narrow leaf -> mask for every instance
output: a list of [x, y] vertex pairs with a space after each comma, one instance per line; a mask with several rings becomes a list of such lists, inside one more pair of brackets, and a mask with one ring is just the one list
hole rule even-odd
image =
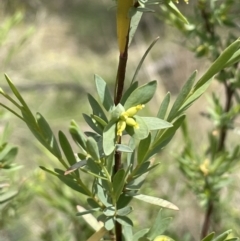
[[78, 162], [77, 162], [67, 169], [64, 173], [64, 175], [67, 175], [82, 167], [86, 165], [87, 161], [86, 160], [82, 160]]
[[182, 21], [183, 23], [188, 24], [188, 21], [182, 14], [178, 9], [175, 4], [171, 1], [168, 1], [166, 4], [166, 6], [171, 13], [172, 13]]
[[154, 222], [152, 227], [151, 227], [149, 231], [145, 236], [151, 240], [155, 238], [155, 237], [164, 233], [164, 232], [167, 228], [168, 227], [170, 222], [171, 222], [172, 218], [162, 218], [161, 211], [161, 209], [158, 213], [157, 217]]
[[134, 152], [133, 151], [129, 146], [121, 144], [117, 144], [116, 147], [116, 151], [130, 153]]
[[170, 101], [170, 93], [168, 92], [164, 98], [161, 104], [158, 112], [157, 117], [161, 119], [165, 119], [165, 118], [167, 111]]
[[167, 119], [168, 121], [172, 121], [176, 116], [177, 112], [183, 104], [191, 90], [194, 83], [196, 77], [197, 71], [194, 71], [194, 72], [187, 81], [184, 85], [177, 97], [172, 107]]
[[131, 82], [131, 84], [134, 82], [138, 74], [139, 70], [140, 70], [145, 59], [148, 54], [152, 48], [156, 43], [159, 39], [159, 37], [157, 37], [151, 44], [146, 51], [140, 61], [137, 67]]
[[154, 205], [157, 205], [161, 207], [170, 209], [175, 210], [179, 210], [179, 208], [175, 205], [168, 201], [163, 199], [150, 196], [142, 194], [137, 194], [139, 195], [132, 196], [135, 198], [145, 202], [150, 203]]
[[148, 234], [149, 229], [143, 229], [134, 234], [133, 239], [133, 241], [139, 241], [140, 238], [144, 237], [147, 232]]
[[194, 88], [193, 92], [199, 88], [212, 78], [213, 76], [223, 69], [226, 64], [228, 61], [239, 48], [240, 44], [240, 38], [239, 38], [224, 50], [221, 54], [214, 62], [205, 73], [198, 81], [194, 87]]
[[227, 230], [227, 231], [221, 234], [214, 239], [212, 240], [215, 241], [224, 241], [232, 231], [233, 230]]
[[133, 234], [132, 227], [130, 226], [122, 226], [123, 231], [122, 231], [124, 238], [125, 241], [133, 241]]
[[157, 130], [169, 128], [173, 126], [172, 124], [164, 120], [160, 119], [156, 117], [141, 117], [147, 125], [149, 130], [151, 131], [152, 130]]
[[[128, 45], [130, 46], [131, 43], [136, 31], [140, 21], [143, 13], [136, 10], [136, 8], [132, 8], [131, 10], [130, 8], [130, 12], [131, 16], [132, 16], [130, 24], [129, 38], [129, 42]], [[131, 11], [135, 11], [132, 14], [131, 13]]]
[[85, 120], [90, 127], [96, 132], [100, 135], [102, 135], [102, 131], [103, 127], [97, 123], [94, 119], [87, 115], [83, 113], [84, 114], [82, 114]]
[[131, 219], [126, 216], [117, 216], [116, 221], [122, 225], [125, 226], [133, 226], [133, 223]]
[[120, 216], [125, 216], [132, 212], [133, 210], [134, 209], [130, 206], [125, 206], [124, 208], [120, 209], [117, 210], [117, 215]]
[[26, 110], [33, 121], [35, 119], [28, 106], [24, 100], [15, 86], [10, 79], [6, 73], [5, 76], [5, 77], [7, 81], [9, 86], [11, 89], [13, 93], [17, 98]]
[[132, 84], [130, 86], [124, 93], [121, 99], [120, 103], [123, 105], [124, 105], [127, 99], [130, 95], [138, 86], [138, 82], [137, 81]]
[[137, 159], [138, 163], [142, 163], [145, 159], [144, 160], [146, 153], [147, 153], [151, 143], [151, 133], [149, 133], [148, 137], [145, 137], [147, 138], [141, 140], [139, 143], [137, 155]]
[[144, 104], [150, 101], [154, 95], [155, 91], [156, 91], [157, 83], [156, 81], [152, 81], [148, 83], [139, 87], [132, 92], [126, 101], [124, 105], [124, 107], [126, 110], [130, 108], [140, 104]]
[[91, 137], [90, 136], [87, 140], [86, 144], [87, 146], [87, 151], [95, 161], [98, 161], [100, 158], [98, 146], [96, 141]]
[[97, 90], [100, 100], [104, 107], [107, 111], [110, 111], [113, 106], [114, 106], [114, 102], [113, 101], [110, 93], [106, 83], [100, 76], [96, 75], [93, 77], [95, 78], [95, 82]]
[[81, 216], [91, 213], [93, 213], [100, 210], [100, 208], [96, 208], [92, 209], [81, 212], [76, 213], [76, 216]]
[[113, 181], [113, 189], [114, 195], [117, 201], [122, 192], [125, 182], [125, 171], [124, 169], [120, 169], [120, 171], [119, 169], [115, 175], [114, 174]]
[[111, 122], [111, 120], [105, 128], [104, 127], [103, 136], [103, 148], [104, 152], [107, 156], [111, 154], [114, 151], [115, 147], [116, 130], [116, 122]]
[[215, 235], [215, 233], [213, 232], [209, 234], [200, 241], [212, 241]]
[[40, 113], [37, 113], [36, 116], [36, 120], [39, 127], [44, 138], [46, 144], [45, 145], [50, 152], [58, 158], [61, 159], [61, 152], [59, 148], [58, 144], [54, 135], [48, 123]]
[[70, 133], [74, 141], [79, 145], [85, 150], [86, 150], [86, 138], [82, 131], [80, 129], [76, 122], [73, 120], [72, 119], [69, 129]]
[[88, 99], [92, 109], [94, 115], [95, 115], [101, 118], [106, 122], [108, 121], [106, 116], [104, 112], [99, 104], [92, 95], [88, 94]]
[[75, 164], [76, 164], [76, 159], [74, 155], [73, 151], [70, 144], [67, 139], [65, 135], [62, 131], [59, 131], [59, 141], [62, 149], [68, 161], [71, 166]]

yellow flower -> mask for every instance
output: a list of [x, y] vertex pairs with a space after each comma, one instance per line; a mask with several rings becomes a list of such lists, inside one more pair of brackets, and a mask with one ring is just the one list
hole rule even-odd
[[126, 126], [126, 121], [122, 120], [120, 120], [117, 124], [117, 136], [122, 136], [122, 132], [125, 130]]
[[138, 105], [134, 107], [129, 108], [128, 110], [123, 113], [123, 115], [125, 115], [129, 117], [133, 117], [138, 111], [143, 109], [145, 106], [141, 104], [139, 105]]
[[202, 172], [204, 175], [205, 176], [207, 176], [209, 173], [209, 164], [210, 164], [208, 159], [204, 160], [204, 161], [199, 167]]
[[117, 124], [117, 136], [122, 136], [122, 134], [125, 129], [127, 125], [135, 128], [139, 128], [139, 126], [137, 122], [136, 122], [134, 118], [132, 118], [138, 111], [144, 108], [144, 106], [143, 104], [139, 104], [139, 105], [132, 107], [128, 109], [121, 114], [119, 119], [120, 119]]

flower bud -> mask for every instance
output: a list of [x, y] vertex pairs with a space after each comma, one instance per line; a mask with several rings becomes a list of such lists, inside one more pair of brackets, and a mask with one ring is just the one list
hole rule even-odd
[[122, 136], [122, 132], [125, 130], [126, 126], [126, 121], [122, 120], [120, 120], [117, 124], [117, 136]]
[[140, 104], [139, 105], [129, 108], [128, 110], [123, 113], [123, 115], [127, 115], [128, 117], [132, 117], [133, 116], [140, 110], [144, 108], [144, 105]]
[[127, 125], [138, 128], [138, 125], [136, 121], [132, 118], [127, 118], [126, 123]]

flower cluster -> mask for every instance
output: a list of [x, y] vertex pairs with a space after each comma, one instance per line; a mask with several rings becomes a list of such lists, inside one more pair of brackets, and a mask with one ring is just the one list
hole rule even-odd
[[144, 105], [140, 104], [138, 105], [130, 108], [126, 111], [125, 111], [120, 115], [119, 120], [117, 124], [117, 136], [122, 136], [122, 134], [125, 129], [127, 125], [135, 128], [139, 128], [139, 126], [138, 124], [133, 117], [138, 111], [144, 108]]

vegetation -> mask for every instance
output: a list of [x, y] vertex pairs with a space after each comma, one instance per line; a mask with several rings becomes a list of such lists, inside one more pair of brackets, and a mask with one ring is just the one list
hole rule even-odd
[[[238, 240], [234, 234], [239, 234], [233, 221], [230, 226], [222, 224], [224, 208], [220, 200], [221, 192], [231, 180], [229, 174], [236, 168], [239, 157], [239, 145], [228, 145], [227, 133], [234, 128], [239, 109], [238, 83], [239, 79], [240, 40], [236, 37], [237, 19], [232, 17], [238, 1], [199, 1], [195, 7], [196, 15], [195, 22], [187, 19], [180, 11], [174, 1], [141, 0], [137, 1], [116, 1], [117, 36], [119, 59], [115, 83], [108, 83], [98, 75], [94, 76], [95, 89], [86, 95], [90, 107], [83, 116], [85, 124], [72, 120], [69, 127], [70, 138], [61, 129], [57, 136], [47, 120], [38, 111], [35, 115], [25, 98], [6, 73], [5, 77], [11, 92], [1, 89], [1, 105], [24, 123], [40, 144], [48, 159], [53, 161], [53, 170], [48, 162], [39, 161], [41, 171], [30, 174], [23, 190], [24, 196], [10, 193], [1, 185], [1, 203], [6, 204], [18, 200], [17, 207], [31, 202], [33, 193], [46, 201], [44, 209], [47, 213], [51, 206], [58, 210], [41, 217], [44, 227], [38, 238], [44, 240], [100, 240], [151, 241], [192, 240], [191, 236], [181, 230], [181, 224], [171, 229], [171, 219], [165, 209], [179, 210], [177, 200], [184, 199], [183, 194], [171, 192], [165, 198], [154, 188], [150, 188], [150, 178], [163, 178], [165, 183], [171, 183], [175, 178], [173, 173], [168, 173], [163, 169], [159, 171], [159, 165], [166, 157], [163, 149], [172, 143], [173, 138], [178, 129], [182, 127], [185, 145], [180, 145], [180, 149], [184, 148], [182, 154], [175, 154], [181, 170], [188, 181], [189, 187], [195, 194], [204, 208], [205, 217], [201, 230], [201, 235], [197, 232], [194, 237], [203, 241]], [[135, 53], [129, 51], [138, 25], [145, 12], [154, 12], [152, 7], [161, 8], [160, 14], [156, 9], [156, 15], [179, 29], [186, 37], [186, 44], [199, 57], [207, 57], [210, 61], [208, 68], [200, 75], [194, 70], [177, 95], [173, 97], [167, 92], [158, 107], [154, 105], [155, 112], [147, 111], [150, 101], [158, 94], [157, 80], [141, 82], [139, 77], [144, 60], [159, 38], [154, 40], [147, 49], [133, 73], [126, 73], [129, 57]], [[212, 106], [208, 112], [204, 111], [203, 115], [214, 123], [213, 131], [208, 132], [209, 142], [204, 152], [196, 150], [194, 136], [187, 128], [185, 111], [207, 90], [213, 79], [217, 79], [224, 87], [226, 95], [226, 103], [221, 103], [221, 98], [214, 92], [212, 96]], [[1, 151], [1, 170], [13, 169], [12, 163], [17, 153], [16, 147], [8, 147], [4, 138]], [[154, 213], [154, 220], [139, 225], [133, 207], [137, 210], [145, 203], [153, 204], [149, 211]], [[221, 31], [223, 26], [232, 27], [227, 37], [223, 38]], [[2, 211], [2, 222], [3, 232], [9, 229]], [[75, 109], [79, 104], [78, 100], [71, 99], [71, 106]], [[56, 109], [63, 96], [57, 95], [59, 101], [52, 107]], [[31, 146], [31, 153], [38, 152], [35, 146]], [[72, 225], [65, 228], [69, 220]], [[92, 235], [90, 227], [96, 231]], [[178, 136], [177, 144], [182, 143]], [[196, 218], [192, 221], [201, 224]], [[173, 205], [173, 193], [176, 197]], [[78, 99], [78, 94], [71, 96]], [[11, 241], [16, 238], [8, 236]], [[31, 189], [31, 194], [25, 191]], [[161, 165], [167, 166], [167, 162]], [[164, 186], [159, 184], [160, 189]], [[233, 220], [235, 216], [228, 219]]]

